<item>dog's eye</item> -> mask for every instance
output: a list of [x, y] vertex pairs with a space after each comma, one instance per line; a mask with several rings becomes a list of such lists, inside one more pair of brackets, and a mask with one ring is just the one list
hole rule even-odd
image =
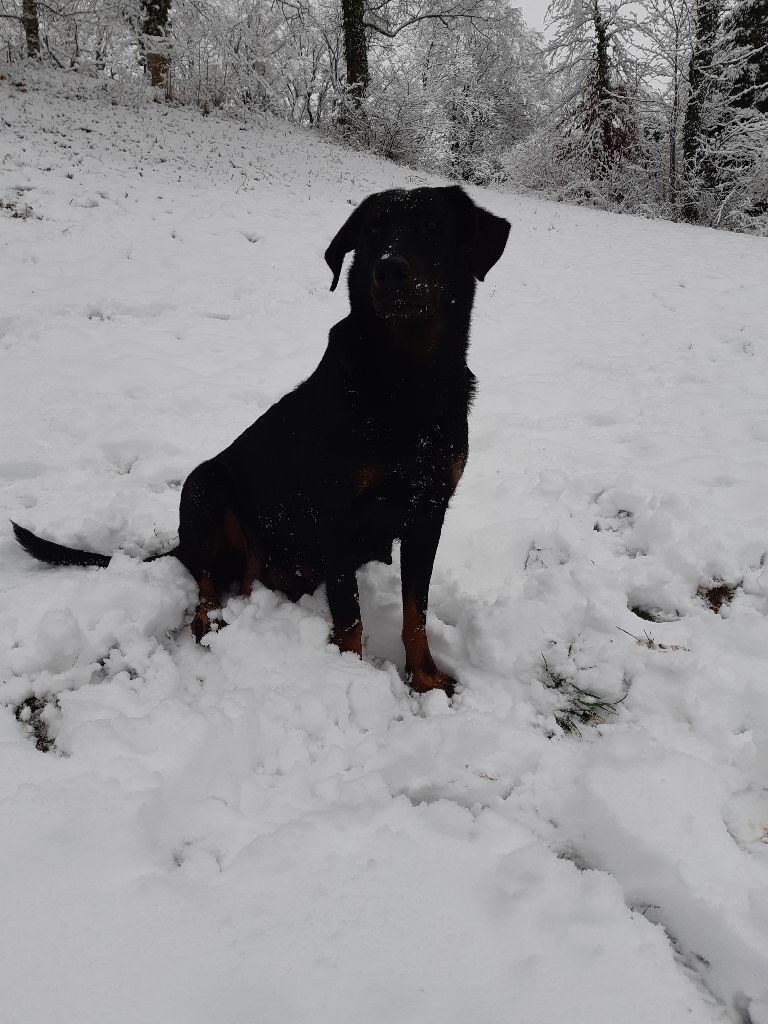
[[380, 236], [384, 230], [384, 224], [382, 220], [375, 220], [368, 223], [368, 232], [371, 236], [376, 237]]
[[437, 232], [440, 228], [440, 223], [434, 218], [427, 218], [423, 223], [423, 230], [428, 234], [433, 234]]

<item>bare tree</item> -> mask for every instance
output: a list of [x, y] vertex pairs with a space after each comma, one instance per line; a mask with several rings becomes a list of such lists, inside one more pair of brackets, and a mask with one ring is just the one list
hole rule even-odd
[[555, 32], [548, 49], [559, 99], [555, 114], [571, 148], [580, 152], [592, 176], [601, 176], [632, 150], [636, 136], [633, 104], [641, 75], [629, 44], [634, 22], [624, 14], [625, 2], [601, 6], [599, 0], [553, 0], [548, 11], [548, 19]]
[[637, 15], [634, 45], [645, 64], [645, 76], [655, 84], [648, 92], [649, 102], [656, 106], [665, 125], [667, 147], [666, 186], [668, 200], [675, 207], [679, 189], [680, 165], [680, 139], [688, 92], [688, 73], [692, 48], [692, 17], [691, 0], [643, 0], [641, 9]]
[[485, 0], [367, 0], [342, 0], [342, 8], [345, 56], [347, 67], [347, 84], [357, 104], [367, 90], [370, 79], [369, 64], [369, 37], [374, 33], [393, 40], [407, 29], [428, 21], [435, 21], [446, 27], [455, 26], [458, 22], [485, 20]]

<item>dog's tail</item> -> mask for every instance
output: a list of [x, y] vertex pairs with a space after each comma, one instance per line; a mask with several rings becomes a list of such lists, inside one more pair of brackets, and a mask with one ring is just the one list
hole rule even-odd
[[[104, 567], [109, 565], [112, 556], [68, 547], [57, 543], [40, 538], [31, 532], [12, 521], [13, 530], [17, 540], [28, 553], [37, 559], [52, 565], [63, 566]], [[148, 556], [144, 561], [152, 561], [167, 555], [175, 555], [178, 548], [173, 550]]]

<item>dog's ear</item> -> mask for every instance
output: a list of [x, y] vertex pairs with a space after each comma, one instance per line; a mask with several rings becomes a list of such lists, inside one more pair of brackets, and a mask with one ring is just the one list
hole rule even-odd
[[473, 269], [474, 275], [479, 281], [483, 281], [489, 270], [493, 267], [503, 254], [511, 227], [510, 223], [505, 219], [497, 216], [482, 208], [474, 205], [475, 223], [473, 253]]
[[356, 248], [362, 221], [362, 211], [368, 200], [364, 200], [352, 213], [333, 239], [325, 252], [325, 259], [333, 274], [333, 280], [329, 290], [335, 291], [340, 277], [345, 255]]
[[500, 258], [505, 248], [511, 225], [506, 219], [497, 216], [478, 206], [474, 202], [461, 186], [450, 186], [445, 189], [447, 195], [460, 213], [471, 258], [472, 271], [477, 280], [483, 281], [488, 272]]

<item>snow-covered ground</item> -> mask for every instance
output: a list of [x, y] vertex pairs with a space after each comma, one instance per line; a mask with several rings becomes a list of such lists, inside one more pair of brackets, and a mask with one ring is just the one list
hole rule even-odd
[[[123, 95], [70, 75], [46, 81], [10, 72], [0, 83], [1, 502], [5, 515], [64, 543], [123, 552], [106, 570], [52, 569], [33, 562], [1, 529], [0, 626], [0, 1018], [4, 1024], [359, 1024], [768, 1022], [768, 241], [603, 214], [477, 189], [474, 198], [513, 223], [507, 252], [478, 291], [470, 363], [479, 379], [468, 468], [445, 525], [431, 592], [433, 652], [462, 683], [456, 698], [410, 696], [402, 681], [398, 567], [370, 566], [361, 576], [367, 652], [364, 663], [327, 647], [328, 613], [322, 592], [296, 606], [263, 589], [226, 607], [227, 628], [197, 648], [187, 628], [195, 592], [175, 559], [143, 564], [133, 556], [173, 544], [180, 482], [314, 367], [347, 303], [343, 289], [332, 295], [323, 250], [356, 201], [379, 188], [425, 183], [424, 176], [325, 144], [274, 122], [249, 127]], [[606, 700], [602, 724], [573, 718], [582, 690]], [[41, 715], [55, 747], [37, 751], [32, 727]]]

